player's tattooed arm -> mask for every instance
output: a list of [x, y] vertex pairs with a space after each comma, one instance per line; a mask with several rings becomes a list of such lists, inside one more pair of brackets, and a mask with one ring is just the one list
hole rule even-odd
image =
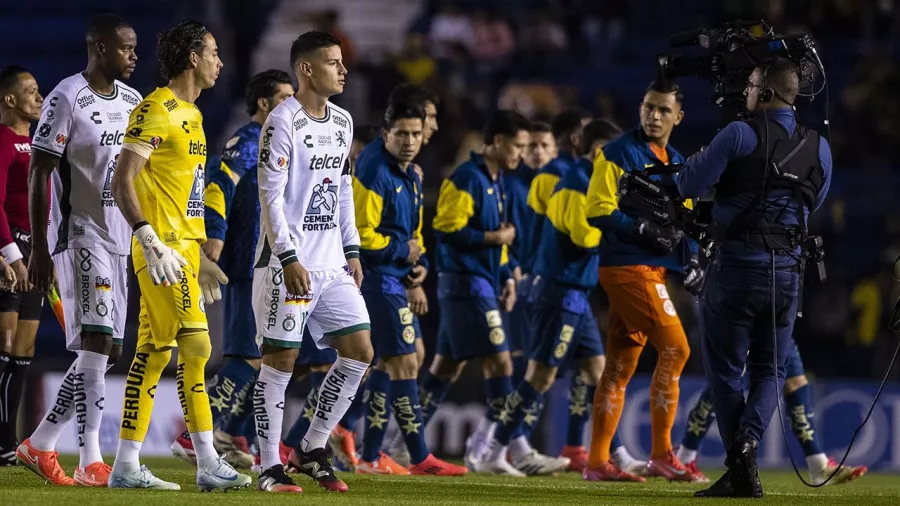
[[52, 173], [59, 165], [60, 156], [41, 149], [33, 149], [31, 157], [28, 182], [29, 206], [29, 218], [32, 225], [32, 252], [28, 266], [28, 280], [35, 289], [43, 294], [49, 291], [54, 282], [54, 272], [47, 237], [48, 214], [50, 197], [48, 181]]

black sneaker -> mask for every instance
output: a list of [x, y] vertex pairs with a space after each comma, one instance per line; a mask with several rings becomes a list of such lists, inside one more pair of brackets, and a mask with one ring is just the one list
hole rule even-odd
[[724, 474], [714, 483], [706, 489], [695, 492], [694, 496], [703, 498], [716, 497], [737, 497], [733, 488], [732, 489], [730, 471], [726, 470]]
[[277, 464], [262, 472], [259, 476], [257, 484], [257, 490], [266, 492], [289, 493], [303, 493], [302, 487], [296, 485], [285, 473], [284, 466]]
[[331, 462], [332, 454], [329, 447], [314, 449], [308, 452], [303, 452], [298, 449], [294, 449], [290, 455], [288, 466], [295, 468], [300, 472], [310, 477], [317, 482], [320, 487], [332, 492], [347, 492], [348, 488], [346, 484], [336, 476]]
[[750, 439], [740, 439], [736, 440], [728, 451], [729, 468], [731, 477], [731, 485], [737, 496], [742, 497], [759, 498], [763, 497], [763, 490], [761, 484], [756, 460], [758, 443]]
[[16, 457], [16, 449], [19, 445], [18, 443], [14, 443], [10, 448], [0, 447], [0, 467], [4, 467], [17, 466], [18, 464]]

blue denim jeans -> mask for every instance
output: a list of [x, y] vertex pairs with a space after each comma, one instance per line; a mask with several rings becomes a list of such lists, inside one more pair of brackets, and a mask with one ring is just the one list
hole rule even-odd
[[[700, 322], [702, 339], [701, 343], [707, 381], [711, 390], [719, 429], [726, 449], [738, 438], [749, 438], [759, 442], [772, 417], [783, 387], [786, 360], [793, 344], [792, 335], [797, 310], [799, 283], [799, 273], [765, 266], [737, 266], [715, 262], [710, 268], [706, 286], [701, 298]], [[745, 367], [749, 380], [749, 395], [744, 398], [742, 377]], [[773, 323], [776, 331], [773, 339]]]

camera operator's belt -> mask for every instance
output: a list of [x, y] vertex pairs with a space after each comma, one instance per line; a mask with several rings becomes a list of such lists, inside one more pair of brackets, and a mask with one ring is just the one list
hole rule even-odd
[[741, 241], [749, 245], [773, 250], [788, 249], [793, 249], [801, 245], [805, 238], [799, 226], [787, 227], [774, 224], [765, 229], [756, 229], [750, 230], [721, 225], [712, 225], [709, 230], [709, 235], [714, 241], [729, 240]]

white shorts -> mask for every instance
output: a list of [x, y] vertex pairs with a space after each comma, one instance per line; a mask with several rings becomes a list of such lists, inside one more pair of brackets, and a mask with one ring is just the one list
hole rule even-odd
[[127, 310], [128, 281], [127, 276], [127, 256], [111, 253], [101, 248], [70, 248], [54, 255], [53, 260], [57, 275], [65, 322], [64, 327], [68, 350], [73, 351], [81, 350], [81, 331], [90, 331], [112, 335], [115, 344], [122, 344]]
[[273, 264], [268, 267], [255, 269], [252, 289], [253, 309], [256, 321], [258, 345], [268, 344], [284, 348], [300, 348], [305, 327], [308, 325], [311, 336], [319, 349], [329, 348], [329, 339], [349, 334], [357, 331], [370, 329], [370, 321], [364, 300], [351, 275], [344, 269], [309, 273], [312, 294], [304, 297], [289, 294], [284, 286], [282, 270], [277, 258], [273, 257]]

